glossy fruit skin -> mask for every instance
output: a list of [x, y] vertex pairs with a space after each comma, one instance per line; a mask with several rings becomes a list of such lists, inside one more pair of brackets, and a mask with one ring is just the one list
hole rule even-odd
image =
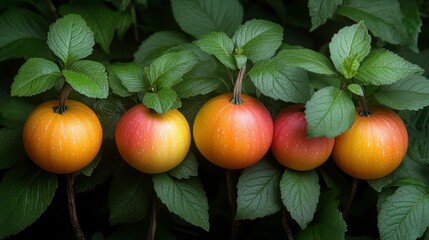
[[116, 127], [115, 134], [116, 145], [122, 158], [130, 165], [141, 172], [148, 173], [161, 173], [172, 169], [181, 163], [185, 158], [190, 147], [191, 139], [191, 134], [189, 125], [185, 117], [177, 110], [170, 110], [163, 114], [157, 113], [151, 110], [143, 104], [138, 104], [126, 112], [120, 119]]
[[389, 109], [373, 105], [370, 109], [372, 113], [368, 116], [360, 116], [360, 108], [357, 109], [354, 123], [351, 128], [336, 138], [332, 156], [339, 168], [350, 176], [360, 179], [377, 179], [386, 176], [395, 170], [399, 165], [405, 156], [408, 146], [408, 136], [406, 128], [402, 120], [396, 113]]
[[307, 138], [307, 122], [305, 118], [304, 105], [296, 104], [287, 107], [280, 112], [276, 117], [274, 121], [274, 130], [273, 141], [271, 147], [271, 151], [278, 162], [287, 167], [296, 170], [302, 171], [311, 170], [323, 164], [329, 157], [334, 146], [334, 138], [321, 137], [313, 138]]
[[227, 93], [213, 98], [204, 104], [197, 114], [193, 126], [193, 133], [195, 144], [203, 156], [215, 165], [228, 169], [241, 169], [252, 165], [259, 161], [267, 152], [271, 146], [273, 131], [273, 123], [271, 115], [264, 105], [254, 98], [245, 94], [241, 94], [242, 104], [231, 104], [232, 93]]
[[87, 106], [80, 102], [72, 100], [66, 100], [67, 111], [62, 114], [54, 112], [54, 108], [58, 106], [58, 100], [53, 100], [41, 104], [34, 109], [32, 113], [28, 116], [23, 129], [23, 141], [24, 147], [31, 160], [43, 169], [53, 173], [62, 174], [72, 173], [81, 169], [88, 165], [96, 156], [102, 144], [102, 127], [96, 114]]

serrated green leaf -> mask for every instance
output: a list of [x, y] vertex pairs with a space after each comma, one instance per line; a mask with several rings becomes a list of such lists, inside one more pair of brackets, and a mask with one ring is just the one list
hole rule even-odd
[[92, 30], [94, 34], [94, 38], [96, 43], [100, 44], [101, 48], [107, 53], [109, 53], [109, 48], [119, 21], [119, 16], [117, 12], [110, 9], [103, 4], [98, 2], [85, 1], [83, 2], [66, 4], [62, 4], [60, 8], [60, 12], [62, 15], [73, 14], [77, 14], [84, 18], [87, 23], [88, 27]]
[[180, 44], [187, 43], [186, 36], [181, 33], [177, 32], [169, 31], [159, 31], [145, 39], [134, 54], [134, 61], [144, 67], [149, 65], [152, 61], [159, 57], [167, 50]]
[[102, 126], [103, 132], [103, 139], [114, 139], [115, 134], [115, 130], [117, 123], [122, 115], [128, 110], [125, 103], [121, 98], [110, 97], [108, 98], [99, 100], [93, 104], [93, 108], [100, 120]]
[[0, 184], [0, 212], [2, 213], [0, 216], [0, 237], [2, 239], [19, 232], [36, 221], [45, 211], [50, 204], [55, 194], [56, 189], [58, 185], [56, 175], [45, 171], [31, 164], [28, 165], [24, 164], [13, 168], [5, 174]]
[[404, 186], [398, 188], [393, 195], [387, 198], [381, 206], [378, 217], [378, 228], [380, 232], [380, 239], [396, 239], [400, 240], [405, 239], [416, 239], [422, 236], [429, 224], [429, 193], [423, 188], [412, 186]]
[[184, 160], [176, 167], [169, 171], [168, 170], [168, 174], [178, 179], [189, 179], [190, 177], [194, 177], [198, 176], [198, 161], [195, 155], [192, 151], [188, 151], [188, 152]]
[[303, 103], [307, 101], [310, 97], [309, 86], [309, 82], [307, 74], [303, 69], [285, 64], [281, 61], [275, 58], [270, 60], [258, 62], [248, 73], [255, 86], [265, 95], [275, 99], [280, 99], [286, 102]]
[[109, 91], [107, 75], [104, 65], [100, 63], [90, 60], [79, 60], [71, 65], [69, 69], [64, 69], [62, 72], [66, 80], [75, 90], [84, 95], [88, 97], [95, 98], [107, 98]]
[[232, 70], [236, 70], [237, 69], [235, 61], [233, 57], [234, 48], [234, 44], [231, 38], [226, 35], [225, 33], [221, 32], [212, 32], [202, 35], [197, 41], [193, 42], [202, 49], [201, 50], [211, 55], [214, 55], [223, 65]]
[[326, 87], [315, 92], [311, 99], [306, 104], [306, 108], [305, 112], [308, 125], [308, 136], [313, 137], [326, 136], [330, 138], [336, 137], [348, 129], [353, 124], [355, 117], [355, 108], [353, 102], [345, 92], [334, 87]]
[[295, 171], [288, 169], [286, 169], [281, 178], [280, 182], [281, 198], [283, 203], [293, 219], [298, 223], [301, 229], [305, 229], [312, 220], [316, 211], [317, 205], [319, 201], [320, 192], [320, 188], [318, 176], [314, 170], [302, 172]]
[[309, 14], [311, 18], [312, 26], [310, 30], [311, 31], [315, 30], [316, 28], [325, 23], [328, 19], [334, 15], [337, 8], [342, 4], [343, 0], [309, 0], [308, 2]]
[[354, 94], [358, 95], [359, 96], [364, 96], [363, 88], [358, 84], [352, 83], [353, 84], [349, 84], [347, 87], [350, 91], [351, 92]]
[[308, 71], [320, 74], [331, 75], [335, 75], [336, 71], [331, 61], [324, 55], [315, 51], [308, 49], [284, 49], [279, 52], [276, 57], [280, 60], [285, 64], [293, 65], [294, 66], [303, 68]]
[[376, 99], [382, 104], [394, 109], [401, 110], [418, 110], [424, 107], [429, 105], [429, 80], [422, 76], [418, 75], [412, 75], [396, 82], [390, 85], [381, 87], [375, 94]]
[[237, 213], [235, 218], [239, 220], [246, 219], [252, 220], [256, 218], [261, 218], [275, 213], [280, 210], [281, 206], [280, 199], [279, 183], [281, 174], [277, 167], [270, 162], [263, 159], [256, 164], [243, 170], [239, 178], [237, 185]]
[[148, 215], [151, 198], [151, 189], [152, 185], [149, 178], [146, 178], [144, 174], [129, 168], [125, 168], [113, 178], [109, 191], [108, 201], [110, 213], [109, 220], [110, 224], [114, 225], [129, 224], [143, 219]]
[[174, 18], [183, 31], [197, 38], [209, 32], [225, 32], [230, 37], [241, 23], [243, 16], [243, 8], [238, 0], [172, 0], [171, 2]]
[[174, 213], [193, 225], [200, 227], [207, 231], [209, 230], [208, 200], [202, 185], [198, 178], [193, 177], [188, 179], [181, 180], [170, 177], [167, 173], [152, 175], [155, 191], [160, 200], [166, 205], [169, 211]]
[[173, 90], [168, 88], [164, 88], [157, 92], [149, 92], [144, 95], [143, 100], [144, 105], [151, 109], [155, 110], [157, 113], [161, 113], [161, 114], [166, 112], [169, 110], [174, 109], [180, 107], [180, 101], [177, 96], [176, 92]]
[[197, 77], [195, 78], [185, 79], [181, 82], [172, 87], [176, 91], [178, 98], [187, 98], [198, 95], [203, 95], [211, 92], [216, 89], [220, 84], [223, 81], [217, 77]]
[[382, 49], [372, 51], [364, 60], [358, 72], [355, 77], [361, 82], [365, 84], [380, 85], [385, 85], [393, 83], [401, 79], [415, 74], [422, 73], [423, 69], [416, 65], [411, 63], [394, 53], [390, 51]]
[[148, 67], [146, 72], [149, 83], [153, 86], [154, 85], [159, 89], [172, 87], [173, 86], [182, 80], [181, 78], [186, 72], [190, 71], [193, 67], [198, 61], [198, 57], [190, 51], [180, 51], [178, 52], [169, 52], [164, 54], [158, 58], [153, 61]]
[[283, 38], [283, 28], [278, 24], [266, 20], [254, 19], [249, 21], [248, 21], [239, 27], [232, 37], [234, 43], [237, 49], [241, 49], [243, 51], [241, 54], [246, 56], [249, 59], [254, 62], [268, 59], [275, 55], [282, 42]]
[[139, 66], [135, 63], [117, 63], [119, 64], [114, 64], [107, 67], [109, 74], [109, 78], [115, 77], [120, 80], [121, 86], [125, 87], [126, 91], [132, 93], [139, 92], [143, 92], [147, 91], [148, 87], [144, 79], [144, 72], [143, 68]]
[[353, 77], [356, 73], [362, 60], [369, 54], [371, 48], [370, 44], [371, 42], [371, 38], [363, 22], [358, 22], [360, 23], [354, 25], [342, 28], [339, 32], [332, 37], [329, 47], [331, 59], [334, 65], [339, 72], [348, 79]]
[[20, 68], [16, 76], [15, 77], [11, 87], [11, 96], [32, 96], [43, 92], [53, 87], [57, 81], [61, 76], [60, 70], [58, 66], [52, 61], [41, 58], [31, 58], [26, 61]]
[[58, 20], [50, 26], [47, 38], [47, 42], [49, 47], [53, 52], [62, 62], [66, 67], [77, 61], [90, 55], [92, 52], [94, 44], [94, 35], [90, 28], [87, 25], [84, 19], [78, 15], [74, 14], [69, 14]]

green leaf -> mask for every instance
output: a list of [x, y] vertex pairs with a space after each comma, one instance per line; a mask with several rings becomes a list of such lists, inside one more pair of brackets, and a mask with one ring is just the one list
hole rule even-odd
[[88, 97], [95, 98], [107, 98], [109, 91], [107, 75], [104, 65], [100, 63], [90, 60], [79, 60], [71, 65], [69, 69], [64, 69], [62, 72], [66, 80], [75, 90], [84, 95]]
[[307, 74], [303, 69], [288, 65], [276, 58], [274, 59], [258, 62], [248, 73], [255, 86], [265, 95], [275, 99], [280, 99], [286, 102], [305, 103], [310, 97], [309, 86], [309, 82]]
[[180, 51], [178, 52], [169, 52], [164, 54], [158, 58], [153, 61], [148, 67], [146, 72], [149, 82], [152, 86], [156, 85], [158, 89], [168, 88], [173, 86], [182, 80], [181, 78], [186, 72], [190, 71], [193, 67], [198, 61], [197, 56], [190, 51]]
[[176, 167], [169, 171], [168, 170], [168, 174], [178, 179], [189, 179], [190, 177], [194, 177], [198, 176], [198, 161], [195, 155], [192, 151], [188, 151], [188, 152], [184, 160]]
[[332, 37], [329, 47], [331, 58], [337, 70], [344, 76], [348, 79], [353, 77], [358, 70], [359, 66], [362, 61], [369, 53], [371, 48], [370, 44], [371, 42], [371, 38], [363, 22], [358, 22], [360, 23], [354, 25], [342, 28], [339, 32]]
[[31, 58], [26, 61], [20, 68], [16, 76], [15, 77], [11, 87], [11, 96], [32, 96], [43, 92], [53, 87], [57, 81], [61, 76], [60, 70], [56, 64], [52, 61], [41, 58]]
[[[415, 1], [401, 1], [401, 5], [397, 0], [380, 0], [376, 1], [368, 0], [344, 0], [344, 4], [337, 9], [337, 13], [347, 17], [357, 22], [360, 21], [364, 21], [369, 30], [377, 37], [392, 44], [397, 44], [406, 45], [415, 50], [417, 49], [417, 38], [422, 24], [418, 13], [418, 9], [415, 3], [409, 3]], [[403, 7], [406, 15], [401, 12], [401, 7]]]
[[404, 186], [398, 188], [393, 195], [387, 198], [380, 208], [378, 218], [378, 226], [381, 239], [416, 239], [422, 236], [429, 224], [429, 193], [423, 188], [415, 186]]
[[70, 14], [59, 19], [54, 23], [50, 27], [47, 38], [47, 42], [49, 47], [53, 52], [62, 62], [66, 67], [77, 61], [90, 55], [92, 52], [94, 44], [94, 35], [90, 28], [87, 25], [84, 19], [78, 15], [74, 14]]
[[241, 23], [243, 16], [243, 8], [238, 0], [172, 0], [171, 2], [174, 18], [183, 31], [197, 38], [209, 32], [225, 32], [230, 37]]
[[240, 26], [234, 34], [233, 38], [232, 38], [238, 51], [243, 51], [239, 54], [245, 55], [249, 59], [254, 62], [268, 59], [275, 55], [276, 51], [280, 46], [282, 42], [283, 38], [283, 28], [278, 24], [265, 20], [253, 19]]
[[200, 227], [207, 231], [209, 230], [208, 201], [203, 187], [198, 178], [193, 177], [185, 180], [181, 179], [181, 180], [171, 177], [166, 173], [158, 174], [152, 176], [155, 191], [160, 200], [166, 205], [169, 211], [174, 213], [193, 225]]
[[107, 53], [109, 53], [109, 48], [113, 38], [117, 25], [119, 21], [119, 16], [117, 12], [112, 10], [105, 5], [101, 3], [95, 2], [85, 1], [83, 2], [66, 4], [62, 4], [60, 8], [60, 12], [62, 15], [73, 14], [77, 14], [84, 18], [87, 23], [88, 27], [92, 30], [94, 34], [94, 38], [96, 43], [100, 44], [101, 48]]
[[198, 77], [185, 79], [181, 82], [172, 87], [176, 92], [178, 96], [178, 98], [187, 98], [198, 95], [203, 95], [209, 93], [218, 88], [218, 87], [222, 81], [223, 80], [217, 77], [201, 76], [203, 77]]
[[180, 44], [187, 43], [186, 36], [181, 33], [170, 31], [159, 31], [145, 39], [134, 54], [134, 61], [144, 67], [147, 66], [154, 60], [160, 56], [167, 50]]
[[412, 75], [396, 82], [390, 85], [381, 87], [375, 94], [376, 99], [382, 104], [394, 109], [401, 110], [418, 110], [423, 108], [429, 105], [429, 80], [422, 76], [418, 75]]
[[143, 219], [148, 215], [151, 198], [151, 189], [152, 185], [149, 178], [146, 178], [144, 174], [129, 168], [123, 168], [120, 173], [113, 178], [109, 191], [108, 203], [110, 212], [109, 220], [111, 225], [119, 225], [132, 223]]
[[13, 168], [5, 174], [0, 184], [0, 212], [2, 213], [0, 216], [0, 237], [2, 239], [19, 232], [36, 221], [45, 211], [50, 204], [55, 194], [57, 186], [57, 180], [56, 175], [47, 172], [33, 165], [28, 165], [24, 164]]
[[308, 136], [313, 137], [326, 136], [330, 138], [336, 137], [348, 129], [353, 124], [355, 117], [355, 108], [353, 102], [345, 92], [334, 87], [326, 87], [314, 93], [310, 101], [306, 102], [306, 108], [305, 112], [308, 125]]
[[337, 8], [342, 4], [343, 0], [309, 0], [308, 2], [309, 14], [311, 18], [312, 26], [310, 30], [311, 31], [315, 30], [318, 27], [323, 24], [331, 17], [335, 14]]
[[281, 206], [280, 199], [279, 183], [281, 174], [277, 167], [265, 159], [263, 159], [256, 164], [243, 170], [239, 178], [237, 185], [237, 213], [235, 218], [239, 220], [246, 219], [252, 220], [256, 218], [261, 218], [275, 213], [280, 210]]
[[279, 52], [276, 58], [280, 59], [285, 64], [293, 65], [294, 66], [303, 68], [308, 71], [320, 74], [331, 75], [335, 75], [336, 71], [331, 61], [324, 55], [318, 52], [308, 49], [284, 49]]
[[115, 135], [115, 131], [116, 125], [122, 115], [128, 110], [124, 100], [120, 98], [111, 97], [97, 101], [93, 104], [93, 108], [100, 120], [102, 126], [103, 132], [103, 139], [114, 139]]
[[401, 79], [417, 73], [422, 73], [423, 69], [416, 65], [411, 63], [394, 53], [387, 50], [381, 49], [373, 51], [364, 59], [358, 72], [355, 77], [361, 82], [366, 84], [379, 85], [385, 85], [393, 83]]
[[[144, 72], [143, 68], [139, 66], [135, 63], [119, 63], [108, 66], [107, 69], [109, 73], [109, 79], [113, 78], [117, 78], [120, 82], [119, 86], [116, 87], [116, 91], [123, 94], [127, 93], [144, 92], [148, 90], [148, 87], [144, 79]], [[124, 87], [125, 89], [120, 88]], [[113, 91], [115, 94], [115, 90]]]
[[363, 88], [358, 84], [352, 83], [353, 84], [349, 84], [347, 87], [350, 91], [351, 92], [354, 94], [358, 95], [359, 96], [364, 96]]
[[22, 161], [26, 160], [27, 156], [24, 150], [22, 139], [22, 128], [15, 128], [5, 127], [0, 129], [0, 169], [4, 169], [9, 168], [13, 166]]
[[237, 69], [235, 61], [233, 57], [234, 48], [234, 44], [231, 38], [226, 35], [225, 33], [221, 32], [213, 32], [205, 34], [202, 37], [193, 43], [201, 48], [201, 50], [211, 55], [213, 55], [225, 66], [230, 69], [235, 70]]
[[149, 92], [144, 95], [143, 100], [144, 105], [151, 109], [155, 110], [157, 113], [161, 113], [162, 114], [168, 111], [169, 110], [174, 109], [180, 107], [180, 102], [175, 91], [171, 89], [167, 88], [166, 88], [156, 92]]
[[27, 117], [30, 113], [34, 110], [35, 106], [23, 98], [19, 98], [11, 97], [4, 93], [4, 97], [0, 97], [0, 125], [7, 127], [11, 127], [22, 128]]
[[338, 209], [339, 202], [332, 190], [321, 195], [319, 204], [317, 212], [311, 225], [308, 226], [305, 230], [301, 230], [297, 235], [297, 240], [304, 240], [311, 239], [315, 240], [336, 239], [345, 239], [345, 232], [347, 231], [347, 227], [345, 222], [343, 219], [342, 214]]
[[286, 169], [281, 178], [280, 182], [281, 198], [283, 203], [293, 219], [298, 223], [301, 229], [305, 229], [312, 220], [316, 211], [317, 205], [319, 201], [320, 191], [319, 179], [317, 174], [314, 170], [302, 172], [295, 171], [288, 169]]

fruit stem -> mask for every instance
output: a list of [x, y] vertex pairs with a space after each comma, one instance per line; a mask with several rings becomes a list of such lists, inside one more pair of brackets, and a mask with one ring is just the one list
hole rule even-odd
[[367, 117], [371, 115], [372, 113], [370, 109], [369, 109], [366, 101], [365, 96], [361, 95], [363, 96], [359, 96], [360, 102], [362, 109], [362, 110], [359, 114], [360, 116], [364, 116]]
[[77, 240], [86, 240], [86, 238], [82, 230], [78, 220], [76, 207], [75, 198], [75, 194], [73, 185], [74, 185], [75, 176], [72, 174], [66, 174], [66, 179], [68, 203], [69, 214], [71, 223]]
[[72, 88], [71, 84], [65, 83], [62, 89], [60, 94], [59, 105], [53, 108], [55, 113], [63, 114], [67, 111], [67, 107], [65, 104], [69, 94], [71, 92]]
[[152, 212], [151, 214], [149, 230], [147, 236], [147, 240], [154, 240], [156, 235], [157, 223], [157, 198], [156, 194], [153, 194], [152, 199], [152, 204], [151, 208]]
[[236, 105], [242, 104], [241, 95], [242, 88], [242, 84], [246, 70], [246, 65], [244, 65], [239, 71], [236, 81], [234, 85], [233, 93], [233, 97], [230, 102]]
[[234, 178], [234, 174], [233, 170], [229, 169], [228, 169], [226, 173], [226, 180], [228, 192], [228, 198], [231, 210], [232, 218], [231, 223], [230, 234], [230, 238], [231, 240], [235, 240], [236, 239], [237, 231], [237, 227], [238, 223], [235, 219], [236, 211], [237, 211], [236, 200], [236, 190], [235, 192], [236, 187]]
[[294, 240], [293, 233], [291, 229], [288, 221], [289, 215], [287, 210], [285, 206], [283, 204], [281, 208], [282, 218], [282, 222], [284, 230], [287, 236], [287, 239], [290, 240]]
[[357, 190], [357, 188], [359, 180], [356, 178], [353, 179], [352, 187], [347, 204], [347, 205], [342, 214], [343, 219], [345, 219], [351, 207], [352, 202], [354, 197]]

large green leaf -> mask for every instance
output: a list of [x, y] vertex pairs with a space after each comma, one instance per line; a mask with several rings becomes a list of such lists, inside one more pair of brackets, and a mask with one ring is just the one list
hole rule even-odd
[[218, 86], [222, 83], [222, 79], [218, 77], [200, 76], [202, 77], [198, 77], [185, 79], [181, 82], [172, 87], [176, 92], [179, 98], [187, 98], [198, 95], [203, 95], [209, 93], [218, 88]]
[[347, 93], [334, 87], [326, 87], [316, 92], [312, 97], [311, 100], [306, 103], [306, 108], [305, 112], [308, 125], [308, 136], [313, 137], [326, 136], [331, 138], [339, 135], [348, 129], [353, 124], [355, 117], [355, 108], [353, 103]]
[[234, 43], [231, 38], [226, 35], [225, 33], [221, 32], [212, 32], [202, 35], [197, 41], [193, 42], [202, 49], [201, 50], [211, 55], [213, 55], [224, 65], [230, 69], [235, 70], [237, 67], [233, 55], [235, 47], [234, 48]]
[[299, 172], [288, 169], [286, 169], [281, 178], [280, 184], [281, 196], [283, 203], [288, 211], [290, 212], [291, 216], [299, 225], [304, 230], [312, 220], [316, 211], [317, 205], [319, 201], [320, 189], [319, 181], [317, 173], [313, 170], [311, 171]]
[[268, 161], [264, 159], [252, 166], [243, 170], [237, 184], [237, 212], [236, 219], [250, 219], [261, 218], [275, 213], [281, 209], [279, 183], [281, 174], [277, 167]]
[[25, 153], [22, 141], [22, 129], [20, 128], [5, 127], [0, 129], [0, 169], [4, 169], [9, 168], [26, 159], [26, 153]]
[[402, 186], [397, 189], [394, 194], [388, 197], [380, 207], [378, 218], [378, 226], [381, 239], [401, 240], [404, 239], [416, 239], [422, 236], [429, 226], [429, 193], [427, 189], [415, 186]]
[[144, 76], [144, 72], [143, 68], [139, 66], [135, 63], [119, 63], [108, 66], [107, 69], [109, 73], [109, 83], [114, 83], [109, 86], [112, 88], [113, 92], [121, 96], [123, 95], [127, 96], [129, 93], [142, 92], [147, 91], [148, 87], [145, 81]]
[[178, 179], [189, 179], [190, 177], [194, 177], [198, 176], [198, 161], [195, 155], [192, 151], [188, 151], [188, 152], [184, 160], [176, 167], [169, 171], [168, 170], [168, 174]]
[[149, 92], [144, 95], [143, 100], [144, 105], [151, 109], [152, 109], [158, 113], [164, 113], [168, 111], [169, 110], [179, 108], [181, 105], [180, 100], [179, 100], [175, 91], [169, 88], [165, 88], [157, 92]]
[[172, 0], [171, 3], [174, 16], [175, 19], [183, 31], [197, 38], [204, 34], [211, 32], [226, 32], [230, 37], [241, 23], [243, 16], [243, 8], [238, 0]]
[[309, 13], [311, 18], [312, 26], [310, 30], [311, 31], [312, 31], [318, 27], [323, 24], [331, 17], [335, 14], [337, 8], [342, 4], [343, 0], [309, 0], [308, 3]]
[[336, 70], [331, 61], [324, 55], [318, 52], [308, 49], [285, 49], [280, 51], [276, 57], [280, 60], [285, 64], [293, 65], [294, 66], [303, 68], [308, 71], [320, 74], [332, 75], [336, 75]]
[[15, 77], [11, 87], [11, 96], [30, 96], [38, 94], [43, 92], [53, 87], [57, 81], [61, 76], [60, 70], [58, 66], [53, 62], [49, 60], [41, 58], [31, 58], [26, 61], [20, 68], [17, 75]]
[[0, 237], [2, 239], [19, 232], [36, 221], [45, 211], [50, 204], [54, 196], [57, 186], [57, 179], [55, 174], [48, 173], [32, 164], [24, 164], [18, 166], [7, 172], [0, 183]]
[[53, 52], [62, 62], [66, 67], [77, 61], [90, 55], [92, 52], [94, 44], [94, 35], [90, 28], [87, 25], [85, 20], [77, 14], [70, 14], [59, 19], [54, 23], [50, 27], [47, 38], [47, 42], [49, 47]]
[[154, 188], [157, 195], [160, 199], [167, 207], [169, 211], [174, 213], [193, 225], [200, 227], [207, 231], [209, 230], [208, 201], [201, 183], [198, 178], [193, 177], [188, 179], [177, 179], [170, 176], [166, 173], [152, 175], [152, 179], [154, 184]]

